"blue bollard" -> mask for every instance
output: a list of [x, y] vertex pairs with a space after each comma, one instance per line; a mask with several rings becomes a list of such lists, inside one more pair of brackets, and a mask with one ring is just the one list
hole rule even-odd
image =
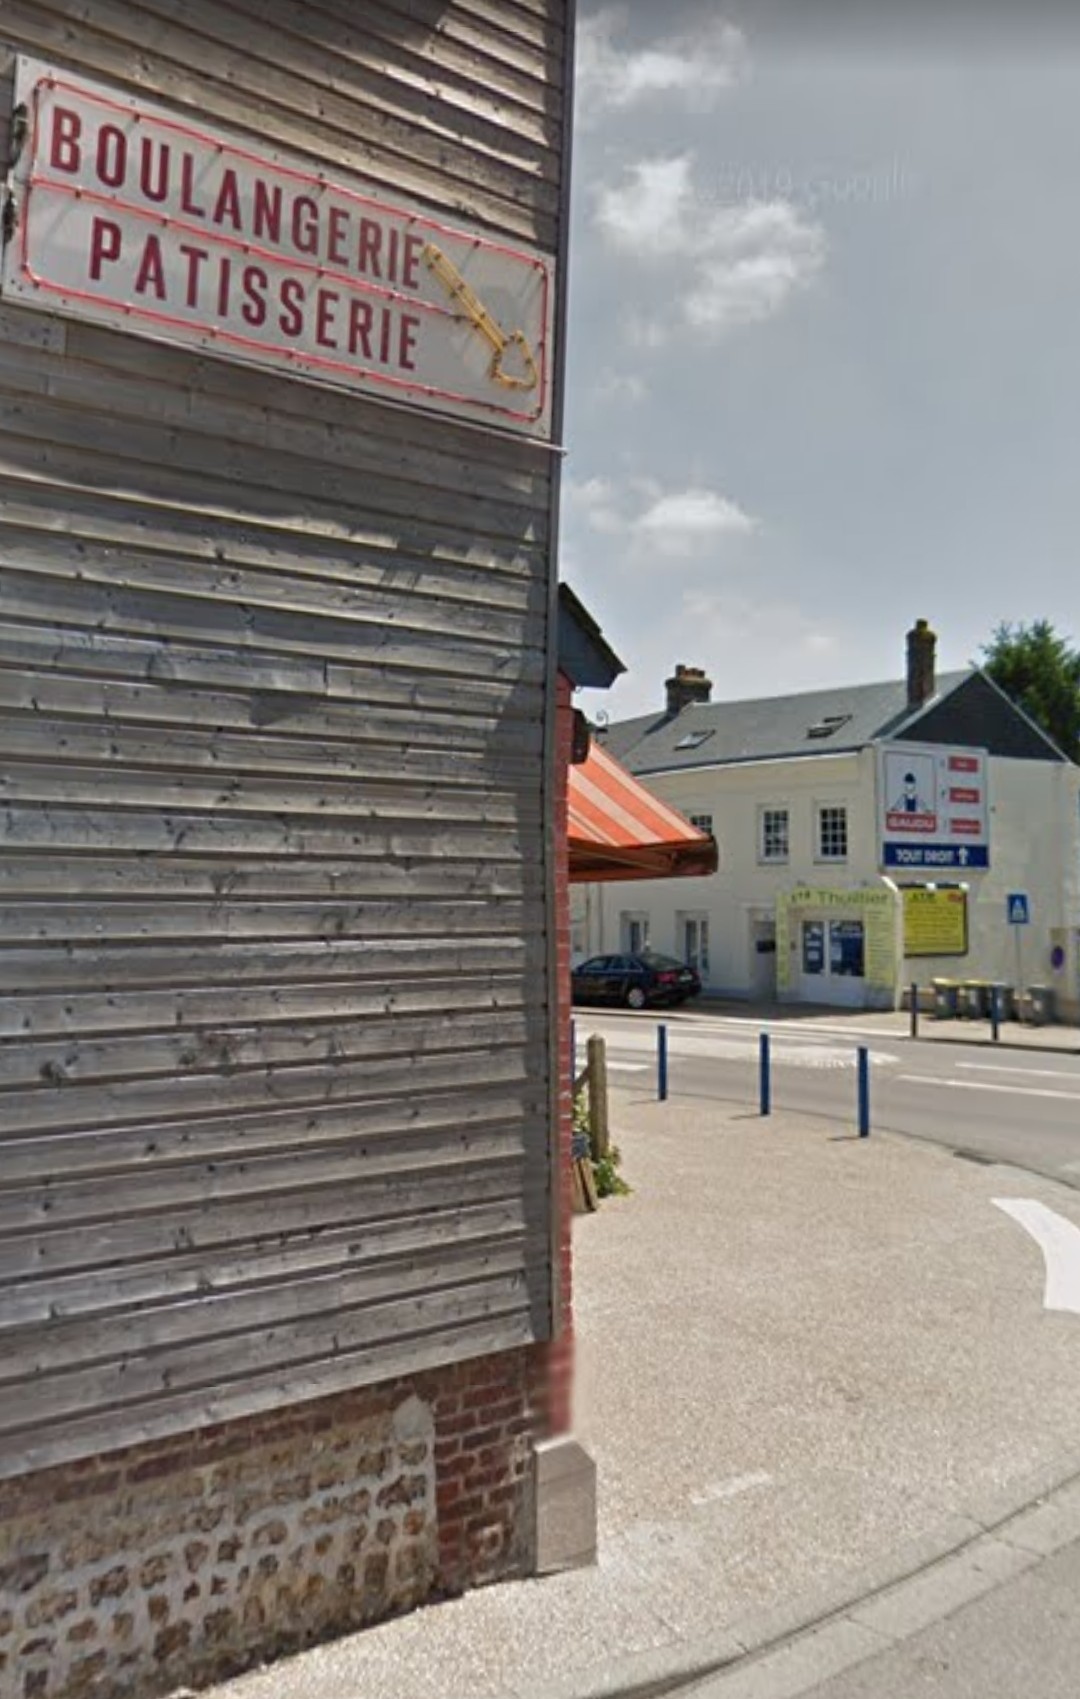
[[867, 1046], [858, 1047], [858, 1132], [860, 1138], [868, 1137], [870, 1132], [869, 1052]]
[[919, 1026], [918, 991], [918, 984], [913, 982], [910, 988], [910, 1037], [915, 1040], [918, 1036]]
[[994, 1042], [999, 1042], [1000, 1036], [1000, 988], [996, 985], [991, 987], [990, 1000], [990, 1014], [992, 1038]]
[[666, 1024], [658, 1022], [657, 1031], [658, 1100], [662, 1102], [667, 1100], [668, 1094], [668, 1033]]
[[770, 1040], [767, 1032], [762, 1032], [759, 1039], [759, 1080], [760, 1112], [763, 1117], [771, 1114], [771, 1081]]

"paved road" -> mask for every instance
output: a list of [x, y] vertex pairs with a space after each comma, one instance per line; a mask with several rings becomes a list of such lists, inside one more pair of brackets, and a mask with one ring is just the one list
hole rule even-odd
[[[975, 1159], [1009, 1162], [1080, 1188], [1080, 1055], [954, 1045], [859, 1027], [858, 1018], [838, 1014], [835, 1026], [786, 1020], [771, 1028], [774, 1107], [827, 1115], [854, 1128], [856, 1109], [856, 1048], [864, 1043], [871, 1054], [872, 1125], [941, 1143]], [[655, 1092], [657, 1019], [664, 1019], [669, 1032], [669, 1088], [671, 1096], [757, 1104], [757, 1050], [761, 1019], [682, 1009], [662, 1016], [580, 1007], [575, 1013], [580, 1055], [589, 1032], [605, 1035], [613, 1080], [632, 1087], [639, 1079], [643, 1093]]]
[[[1070, 1539], [1044, 1555], [1006, 1540], [990, 1540], [878, 1598], [868, 1600], [848, 1615], [734, 1669], [686, 1686], [682, 1691], [699, 1699], [917, 1699], [1028, 1699], [1076, 1699], [1080, 1666], [1080, 1540]], [[1050, 1505], [1022, 1520], [1033, 1526], [1056, 1513]]]
[[908, 1640], [844, 1674], [806, 1689], [804, 1699], [911, 1699], [920, 1694], [951, 1699], [1074, 1699], [1080, 1687], [1080, 1543], [1073, 1544], [1039, 1565]]

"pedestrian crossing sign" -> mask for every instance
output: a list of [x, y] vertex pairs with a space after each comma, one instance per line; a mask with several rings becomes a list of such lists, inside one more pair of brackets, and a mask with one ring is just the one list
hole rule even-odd
[[1030, 923], [1030, 912], [1029, 899], [1027, 893], [1010, 893], [1007, 898], [1007, 917], [1010, 925], [1026, 925]]

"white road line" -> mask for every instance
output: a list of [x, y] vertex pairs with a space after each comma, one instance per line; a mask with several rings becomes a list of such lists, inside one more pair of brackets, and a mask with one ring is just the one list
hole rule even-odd
[[1013, 1074], [1043, 1078], [1052, 1078], [1071, 1079], [1080, 1086], [1080, 1070], [1047, 1069], [1001, 1064], [991, 1064], [967, 1062], [956, 1063], [957, 1068], [972, 1071]]
[[649, 1065], [645, 1063], [624, 1063], [611, 1060], [607, 1060], [607, 1072], [636, 1073], [649, 1071]]
[[694, 1506], [702, 1506], [708, 1503], [727, 1500], [759, 1487], [771, 1484], [773, 1476], [763, 1471], [756, 1471], [708, 1485], [699, 1492], [692, 1495], [690, 1501]]
[[1039, 1202], [1031, 1199], [992, 1199], [994, 1205], [1012, 1217], [1035, 1239], [1043, 1253], [1046, 1275], [1043, 1307], [1051, 1310], [1068, 1311], [1080, 1314], [1080, 1228]]
[[811, 1039], [817, 1034], [829, 1037], [857, 1037], [875, 1039], [882, 1042], [908, 1041], [909, 1033], [884, 1029], [872, 1029], [855, 1026], [809, 1023], [797, 1034], [792, 1029], [795, 1023], [787, 1020], [771, 1020], [767, 1017], [713, 1016], [703, 1014], [679, 1015], [679, 1023], [690, 1023], [706, 1026], [722, 1026], [749, 1027], [755, 1031], [766, 1030], [772, 1034], [782, 1032], [789, 1036]]
[[894, 1076], [895, 1082], [924, 1084], [950, 1090], [960, 1089], [1076, 1102], [1080, 1102], [1080, 1092], [1069, 1092], [1052, 1089], [1042, 1089], [1021, 1085], [1012, 1086], [987, 1082], [949, 1079], [936, 1076], [924, 1076], [913, 1074], [899, 1074]]

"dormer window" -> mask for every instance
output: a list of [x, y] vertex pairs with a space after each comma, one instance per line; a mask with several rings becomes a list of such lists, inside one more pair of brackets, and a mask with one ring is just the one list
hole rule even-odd
[[819, 740], [831, 737], [840, 729], [851, 721], [851, 714], [825, 716], [807, 728], [806, 738]]

